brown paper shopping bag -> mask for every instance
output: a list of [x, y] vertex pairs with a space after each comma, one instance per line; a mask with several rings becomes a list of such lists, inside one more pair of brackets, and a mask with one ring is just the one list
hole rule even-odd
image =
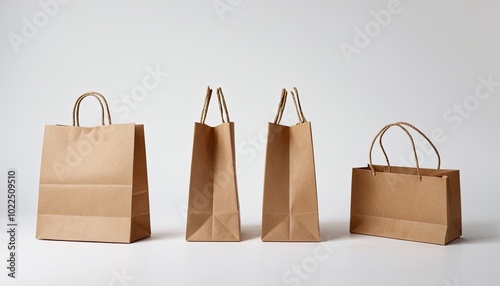
[[287, 91], [283, 89], [277, 113], [274, 122], [269, 124], [265, 171], [262, 228], [262, 241], [308, 241], [315, 242], [320, 240], [318, 209], [314, 158], [311, 125], [305, 118], [302, 111], [297, 91], [294, 87], [295, 93], [291, 92], [294, 101], [299, 119], [299, 123], [293, 126], [280, 125], [286, 102]]
[[[352, 176], [351, 210], [350, 231], [354, 233], [363, 234], [444, 245], [461, 236], [462, 232], [461, 213], [460, 182], [458, 170], [446, 170], [440, 169], [440, 156], [435, 146], [422, 132], [412, 125], [405, 122], [398, 122], [386, 126], [377, 134], [370, 147], [368, 167], [353, 168]], [[410, 138], [416, 162], [416, 168], [391, 166], [389, 160], [382, 143], [382, 139], [387, 130], [395, 126], [401, 128]], [[436, 152], [438, 159], [437, 169], [428, 169], [420, 168], [413, 137], [406, 127], [412, 128], [425, 138]], [[377, 138], [386, 160], [387, 166], [372, 165], [372, 150]]]
[[[151, 236], [147, 172], [144, 133], [143, 125], [129, 124], [112, 124], [107, 102], [101, 94], [92, 92], [80, 96], [76, 102], [73, 111], [73, 126], [47, 125], [45, 129], [41, 166], [36, 237], [40, 239], [82, 241], [128, 243]], [[81, 101], [89, 96], [97, 98], [101, 106], [101, 126], [93, 127], [79, 127], [79, 110]], [[104, 124], [104, 112], [107, 112], [108, 125]]]
[[186, 233], [186, 240], [191, 241], [240, 241], [240, 220], [235, 161], [234, 122], [230, 121], [226, 103], [221, 88], [217, 88], [217, 96], [223, 124], [213, 127], [206, 125], [205, 121], [212, 93], [212, 89], [208, 87], [200, 123], [195, 123], [192, 158]]

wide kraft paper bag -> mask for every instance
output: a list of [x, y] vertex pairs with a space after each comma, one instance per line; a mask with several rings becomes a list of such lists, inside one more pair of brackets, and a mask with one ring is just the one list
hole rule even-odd
[[319, 221], [314, 157], [311, 126], [310, 122], [306, 121], [301, 108], [297, 91], [294, 87], [295, 93], [291, 92], [293, 97], [299, 119], [299, 124], [292, 126], [279, 125], [286, 103], [287, 91], [283, 89], [277, 115], [274, 122], [269, 124], [265, 171], [262, 228], [262, 241], [280, 241], [284, 242], [291, 241], [315, 242], [320, 241]]
[[[234, 123], [230, 121], [224, 97], [221, 88], [217, 88], [217, 96], [223, 124], [213, 127], [206, 125], [205, 121], [212, 92], [212, 89], [208, 88], [200, 123], [195, 123], [188, 207], [188, 213], [186, 231], [186, 241], [240, 241], [240, 235], [241, 231], [236, 173], [234, 131]], [[224, 118], [223, 109], [225, 113], [227, 121]]]
[[[102, 242], [129, 243], [150, 236], [150, 218], [144, 129], [143, 125], [129, 124], [112, 124], [106, 100], [102, 95], [93, 92], [82, 95], [77, 101], [73, 113], [73, 126], [49, 125], [45, 127], [41, 166], [37, 223], [36, 238], [41, 239]], [[102, 117], [102, 126], [92, 127], [80, 127], [78, 117], [80, 103], [86, 96], [92, 96], [98, 99], [101, 105]], [[104, 109], [102, 100], [107, 108], [109, 125], [104, 125]]]
[[[398, 122], [384, 127], [375, 138], [370, 149], [370, 164], [366, 167], [352, 169], [351, 211], [350, 232], [355, 233], [444, 245], [461, 236], [462, 232], [461, 213], [460, 182], [459, 170], [450, 170], [440, 169], [440, 156], [432, 142], [419, 130], [412, 125], [405, 122]], [[400, 127], [409, 135], [414, 151], [417, 168], [390, 166], [389, 160], [382, 144], [382, 138], [386, 131], [393, 126]], [[413, 128], [426, 138], [436, 152], [438, 159], [438, 169], [428, 169], [420, 168], [413, 139], [405, 126]], [[371, 161], [371, 152], [378, 137], [387, 162], [387, 166], [373, 165]]]

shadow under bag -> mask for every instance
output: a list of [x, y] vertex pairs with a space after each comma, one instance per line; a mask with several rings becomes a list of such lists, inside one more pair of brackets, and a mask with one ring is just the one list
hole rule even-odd
[[236, 174], [234, 128], [234, 123], [230, 121], [224, 97], [221, 88], [217, 88], [217, 96], [223, 124], [213, 127], [206, 125], [205, 121], [212, 93], [212, 89], [208, 87], [200, 123], [195, 123], [193, 145], [187, 221], [186, 234], [186, 240], [191, 241], [240, 241], [240, 218]]
[[[351, 208], [350, 232], [355, 233], [444, 245], [461, 236], [462, 232], [460, 188], [459, 170], [446, 170], [440, 169], [440, 156], [434, 144], [419, 130], [411, 124], [404, 122], [397, 122], [386, 126], [379, 132], [372, 142], [369, 154], [369, 167], [353, 168], [352, 173]], [[382, 139], [387, 130], [394, 126], [399, 127], [409, 136], [415, 157], [416, 163], [416, 168], [391, 166], [383, 145]], [[438, 165], [436, 169], [428, 169], [420, 168], [413, 138], [406, 127], [414, 129], [428, 141], [436, 153], [438, 160]], [[388, 165], [384, 166], [372, 165], [372, 150], [377, 138]]]
[[[46, 125], [42, 152], [36, 236], [39, 239], [103, 242], [128, 243], [151, 236], [145, 141], [143, 125], [133, 124], [112, 124], [106, 99], [99, 93], [92, 92], [80, 96], [76, 102], [73, 111], [73, 126], [53, 125]], [[101, 107], [101, 126], [93, 127], [79, 127], [79, 110], [81, 101], [89, 96], [97, 98]], [[104, 124], [105, 109], [107, 113], [108, 125]]]
[[301, 107], [297, 91], [294, 87], [295, 95], [292, 91], [292, 97], [294, 101], [299, 119], [299, 123], [293, 126], [285, 126], [280, 124], [286, 103], [287, 91], [283, 89], [277, 115], [273, 123], [269, 123], [269, 128], [266, 153], [262, 227], [262, 241], [301, 241], [316, 242], [320, 240], [317, 194], [311, 124], [305, 120]]

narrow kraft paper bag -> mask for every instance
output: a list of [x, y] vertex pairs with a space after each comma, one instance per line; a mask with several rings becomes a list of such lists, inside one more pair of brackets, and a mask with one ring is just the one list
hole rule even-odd
[[[397, 122], [386, 126], [377, 134], [370, 147], [368, 167], [353, 168], [352, 173], [351, 208], [350, 231], [354, 233], [371, 235], [391, 238], [444, 245], [461, 236], [462, 232], [460, 186], [459, 170], [448, 170], [440, 169], [440, 156], [437, 149], [427, 136], [411, 124], [404, 122]], [[383, 144], [382, 139], [387, 130], [395, 126], [399, 127], [409, 136], [412, 146], [416, 163], [416, 168], [391, 166]], [[428, 169], [420, 168], [413, 137], [406, 127], [412, 128], [425, 138], [435, 151], [438, 159], [437, 169]], [[378, 137], [387, 165], [383, 166], [372, 164], [372, 149]]]
[[287, 91], [283, 89], [277, 114], [273, 123], [269, 123], [269, 128], [266, 155], [264, 186], [262, 229], [262, 241], [301, 242], [315, 242], [320, 241], [319, 221], [315, 169], [311, 124], [307, 122], [302, 111], [297, 89], [292, 95], [300, 122], [293, 126], [285, 126], [280, 124], [286, 103]]
[[206, 117], [212, 93], [212, 89], [208, 87], [200, 123], [195, 123], [193, 145], [191, 172], [189, 193], [186, 241], [240, 241], [240, 217], [236, 175], [234, 129], [234, 123], [230, 121], [226, 103], [221, 88], [217, 88], [217, 96], [223, 124], [212, 127], [205, 124]]
[[[101, 242], [128, 243], [151, 236], [145, 142], [143, 125], [129, 124], [112, 124], [106, 99], [100, 93], [92, 92], [81, 95], [76, 102], [73, 111], [73, 126], [49, 125], [45, 126], [41, 165], [36, 235], [37, 239]], [[79, 110], [81, 101], [90, 95], [99, 101], [101, 108], [101, 126], [93, 127], [79, 127]], [[104, 124], [104, 115], [106, 109], [108, 125]]]

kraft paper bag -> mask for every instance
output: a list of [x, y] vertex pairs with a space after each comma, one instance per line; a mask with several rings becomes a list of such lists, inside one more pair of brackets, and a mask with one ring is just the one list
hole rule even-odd
[[[350, 231], [354, 233], [444, 245], [461, 236], [462, 232], [460, 186], [459, 170], [448, 170], [440, 169], [440, 156], [436, 148], [426, 135], [411, 124], [404, 122], [397, 122], [386, 126], [377, 134], [370, 147], [368, 167], [353, 168], [352, 175], [351, 212]], [[412, 145], [416, 163], [416, 168], [391, 166], [382, 142], [382, 138], [387, 130], [395, 126], [400, 127], [409, 137]], [[413, 129], [425, 138], [433, 148], [438, 158], [438, 164], [437, 169], [430, 169], [420, 168], [413, 137], [406, 127]], [[387, 166], [372, 165], [372, 150], [377, 138], [386, 160]]]
[[294, 88], [295, 92], [291, 92], [294, 101], [299, 119], [299, 123], [293, 126], [285, 126], [280, 124], [286, 103], [287, 91], [283, 89], [277, 115], [273, 123], [269, 123], [269, 128], [266, 155], [264, 186], [262, 229], [262, 241], [299, 242], [315, 242], [320, 241], [319, 221], [314, 157], [311, 127], [311, 123], [307, 121], [303, 114], [296, 88]]
[[[146, 157], [143, 125], [133, 124], [112, 124], [106, 99], [99, 93], [92, 92], [81, 95], [76, 102], [73, 111], [73, 126], [53, 125], [46, 125], [42, 153], [39, 192], [36, 239], [100, 242], [128, 243], [151, 236]], [[98, 98], [101, 108], [101, 126], [93, 127], [79, 127], [79, 110], [81, 101], [89, 96]], [[104, 124], [105, 108], [107, 113], [108, 125]]]
[[212, 89], [208, 87], [200, 122], [194, 125], [194, 134], [190, 182], [186, 234], [186, 241], [240, 241], [240, 217], [236, 175], [234, 129], [234, 123], [230, 121], [226, 103], [221, 88], [217, 88], [217, 96], [223, 124], [213, 127], [205, 124], [206, 117], [212, 93]]

